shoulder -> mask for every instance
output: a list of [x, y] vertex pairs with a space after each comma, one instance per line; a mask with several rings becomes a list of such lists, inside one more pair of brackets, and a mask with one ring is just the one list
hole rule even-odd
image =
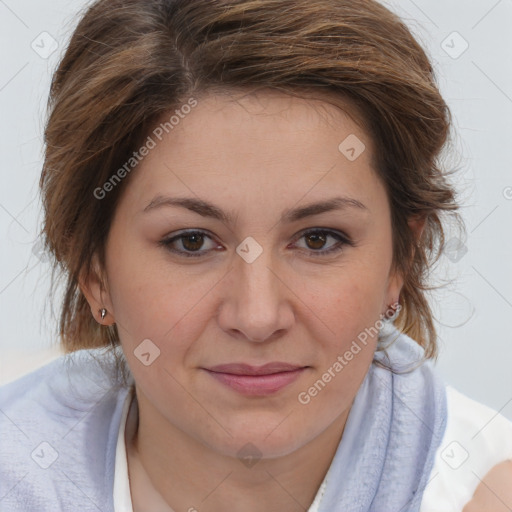
[[[18, 423], [22, 430], [22, 422], [28, 431], [37, 430], [44, 421], [53, 421], [64, 424], [82, 415], [108, 395], [114, 395], [119, 391], [126, 388], [115, 364], [115, 355], [102, 349], [85, 349], [60, 356], [47, 364], [0, 387], [0, 409], [3, 413], [0, 417], [0, 431], [4, 433]], [[130, 374], [129, 385], [133, 382]]]
[[0, 427], [2, 427], [9, 418], [9, 415], [18, 416], [21, 408], [33, 403], [38, 404], [42, 402], [47, 405], [45, 398], [47, 399], [49, 395], [54, 394], [62, 381], [65, 364], [66, 356], [60, 356], [54, 360], [14, 380], [0, 386], [0, 410], [4, 413], [0, 420]]
[[38, 404], [43, 403], [49, 406], [51, 401], [62, 401], [67, 406], [76, 407], [76, 401], [87, 401], [103, 391], [107, 390], [117, 383], [111, 354], [104, 354], [98, 349], [88, 349], [62, 355], [41, 367], [12, 381], [0, 386], [0, 408], [4, 411], [11, 410], [25, 403], [33, 402]]
[[[490, 477], [492, 485], [508, 480], [508, 486], [512, 489], [511, 459], [512, 461], [512, 422], [493, 409], [468, 397], [451, 386], [446, 386], [447, 404], [447, 422], [444, 435], [436, 453], [435, 462], [428, 484], [424, 491], [421, 512], [470, 512], [477, 509], [463, 508], [475, 505], [471, 502], [475, 497], [479, 500], [490, 499], [489, 491], [483, 492]], [[504, 497], [510, 491], [502, 483]]]
[[488, 472], [478, 486], [470, 501], [464, 508], [462, 512], [480, 512], [483, 510], [491, 510], [494, 512], [509, 512], [512, 508], [512, 460], [507, 460], [496, 465]]
[[[46, 511], [61, 509], [64, 502], [72, 510], [72, 504], [83, 499], [80, 488], [96, 502], [107, 503], [108, 495], [103, 485], [98, 486], [97, 481], [106, 482], [110, 478], [108, 469], [114, 466], [113, 456], [122, 408], [128, 387], [114, 385], [115, 379], [110, 362], [93, 351], [85, 350], [62, 356], [34, 371], [0, 387], [0, 495], [2, 499], [2, 510], [8, 512], [20, 509]], [[79, 489], [73, 482], [80, 482]]]
[[[64, 434], [67, 427], [85, 413], [104, 396], [106, 392], [112, 389], [112, 381], [94, 350], [81, 350], [70, 354], [63, 355], [35, 370], [11, 382], [0, 386], [0, 434], [3, 439], [16, 440], [38, 439], [45, 430]], [[3, 457], [8, 443], [1, 443], [0, 453]]]

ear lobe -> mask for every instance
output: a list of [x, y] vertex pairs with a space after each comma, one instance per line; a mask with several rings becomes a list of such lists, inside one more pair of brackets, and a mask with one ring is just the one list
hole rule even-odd
[[[382, 306], [387, 309], [392, 304], [398, 303], [401, 291], [404, 284], [404, 278], [397, 270], [389, 277], [388, 282], [386, 298], [387, 303]], [[408, 218], [408, 225], [414, 235], [417, 244], [421, 239], [426, 223], [426, 216], [417, 214]], [[413, 253], [411, 257], [415, 257]]]
[[102, 280], [100, 268], [96, 254], [94, 254], [92, 260], [92, 270], [87, 274], [83, 273], [79, 279], [79, 288], [84, 295], [91, 309], [91, 312], [94, 318], [99, 318], [99, 310], [105, 307], [112, 313], [113, 313], [109, 298]]
[[383, 306], [382, 314], [384, 315], [392, 306], [398, 304], [401, 291], [404, 282], [403, 278], [397, 270], [389, 277], [388, 281], [386, 297], [386, 302]]

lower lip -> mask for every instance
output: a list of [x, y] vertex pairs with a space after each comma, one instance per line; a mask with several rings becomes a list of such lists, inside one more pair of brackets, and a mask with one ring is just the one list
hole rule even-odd
[[303, 373], [306, 368], [301, 368], [296, 370], [265, 375], [252, 376], [246, 375], [237, 375], [224, 373], [220, 373], [207, 370], [207, 372], [217, 380], [244, 395], [259, 396], [266, 396], [277, 392], [293, 382]]

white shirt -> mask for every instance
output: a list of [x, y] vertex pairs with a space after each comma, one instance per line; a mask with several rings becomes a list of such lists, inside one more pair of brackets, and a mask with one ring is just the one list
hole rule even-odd
[[[423, 495], [420, 512], [460, 512], [471, 499], [480, 482], [489, 471], [496, 465], [507, 460], [512, 460], [512, 423], [496, 411], [464, 395], [451, 386], [447, 386], [447, 424], [443, 439], [436, 453], [434, 465], [426, 488]], [[133, 394], [129, 393], [125, 401], [117, 443], [113, 494], [115, 512], [133, 512], [130, 490], [125, 442], [125, 429]], [[318, 508], [326, 486], [326, 479], [324, 479], [308, 512], [318, 512]]]

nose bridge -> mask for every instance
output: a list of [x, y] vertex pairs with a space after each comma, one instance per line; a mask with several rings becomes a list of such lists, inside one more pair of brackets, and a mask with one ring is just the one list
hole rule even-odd
[[[264, 341], [276, 331], [286, 328], [290, 319], [290, 312], [286, 312], [286, 289], [276, 275], [277, 271], [272, 250], [263, 247], [254, 238], [248, 237], [237, 248], [237, 260], [235, 260], [230, 286], [234, 286], [230, 294], [234, 313], [230, 321], [230, 328], [243, 332], [248, 339]], [[267, 237], [267, 241], [271, 238]]]
[[274, 263], [274, 258], [270, 249], [266, 249], [252, 261], [248, 261], [241, 257], [235, 266], [235, 271], [237, 276], [237, 280], [241, 288], [245, 288], [240, 296], [244, 297], [248, 296], [252, 300], [260, 297], [272, 300], [273, 296], [277, 290], [276, 283], [276, 278], [273, 267]]

